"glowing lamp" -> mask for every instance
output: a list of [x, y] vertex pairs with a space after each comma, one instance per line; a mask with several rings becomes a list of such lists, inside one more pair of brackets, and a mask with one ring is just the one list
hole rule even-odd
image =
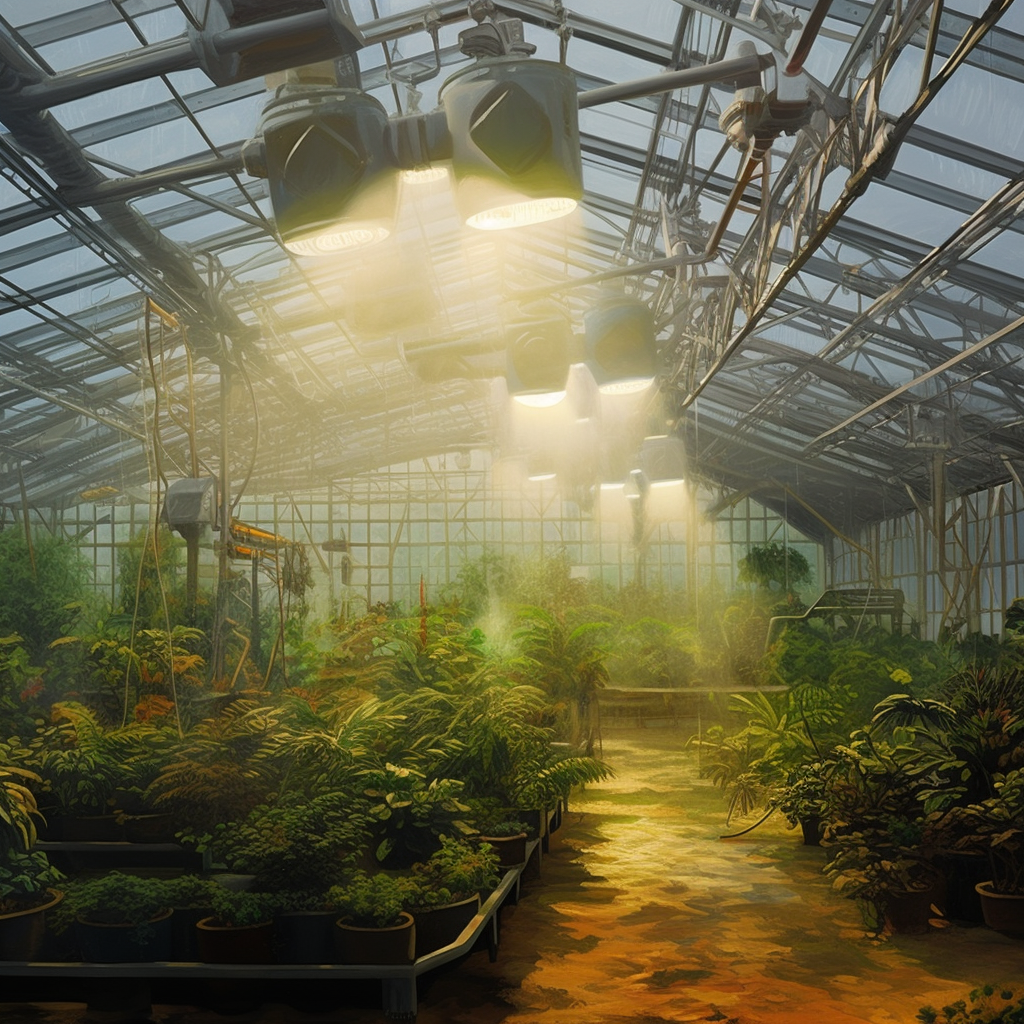
[[398, 177], [386, 147], [387, 112], [378, 101], [357, 89], [286, 85], [281, 87], [265, 108], [261, 124], [263, 166], [254, 172], [264, 171], [270, 185], [270, 196], [282, 245], [300, 256], [335, 252], [380, 241], [390, 234], [396, 210]]
[[450, 77], [439, 92], [452, 138], [452, 163], [458, 209], [466, 225], [482, 230], [498, 230], [525, 226], [561, 217], [574, 210], [583, 192], [579, 142], [577, 89], [573, 73], [562, 64], [513, 56], [484, 59]]
[[642, 390], [652, 383], [657, 371], [657, 356], [653, 316], [647, 305], [638, 299], [623, 295], [601, 301], [590, 309], [584, 316], [584, 339], [585, 361], [602, 394], [625, 394]]
[[550, 310], [531, 316], [525, 314], [519, 319], [509, 324], [506, 330], [506, 381], [509, 394], [521, 404], [538, 408], [550, 407], [561, 401], [566, 395], [570, 364], [571, 329], [567, 318], [558, 311]]
[[651, 487], [665, 487], [682, 483], [685, 479], [687, 470], [685, 446], [681, 438], [665, 435], [646, 437], [642, 443], [639, 454], [639, 468], [647, 485]]

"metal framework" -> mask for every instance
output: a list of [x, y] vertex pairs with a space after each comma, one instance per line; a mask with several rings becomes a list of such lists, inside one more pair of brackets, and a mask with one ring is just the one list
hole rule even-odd
[[[500, 447], [505, 436], [491, 386], [507, 304], [544, 293], [561, 297], [575, 317], [615, 283], [649, 301], [657, 314], [662, 373], [646, 413], [686, 439], [697, 474], [782, 510], [809, 536], [841, 535], [932, 502], [940, 494], [965, 495], [1015, 479], [1024, 450], [1024, 368], [1018, 365], [1024, 325], [1024, 141], [1017, 114], [1024, 100], [1024, 15], [1007, 0], [995, 0], [978, 15], [936, 0], [810, 1], [654, 0], [627, 4], [522, 0], [489, 6], [522, 21], [541, 58], [566, 61], [578, 77], [585, 192], [579, 217], [509, 238], [467, 237], [445, 188], [406, 191], [393, 244], [377, 253], [320, 261], [292, 256], [275, 237], [265, 182], [245, 174], [240, 154], [268, 93], [263, 77], [216, 83], [192, 41], [213, 0], [7, 0], [0, 24], [0, 505], [66, 508], [101, 486], [126, 494], [155, 480], [223, 470], [233, 495], [316, 488], [377, 467], [474, 447]], [[358, 30], [361, 85], [394, 113], [431, 106], [441, 79], [463, 61], [456, 35], [472, 22], [465, 3], [395, 4], [342, 3]], [[799, 60], [811, 83], [806, 116], [776, 134], [768, 151], [731, 149], [718, 120], [734, 99], [732, 86], [711, 82], [638, 95], [606, 86], [734, 58], [744, 45], [774, 56], [780, 82], [786, 60]], [[234, 0], [249, 22], [220, 35], [224, 53], [240, 39], [274, 39], [290, 24], [326, 25], [320, 0]], [[452, 372], [424, 381], [410, 355], [427, 347]]]

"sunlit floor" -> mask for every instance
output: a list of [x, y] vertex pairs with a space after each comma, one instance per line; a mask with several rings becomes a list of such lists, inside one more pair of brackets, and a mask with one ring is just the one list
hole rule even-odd
[[[802, 846], [798, 835], [773, 819], [741, 839], [724, 840], [724, 799], [697, 775], [693, 752], [682, 748], [688, 729], [649, 728], [605, 733], [604, 756], [617, 767], [617, 778], [578, 795], [542, 866], [542, 875], [527, 882], [520, 905], [503, 910], [501, 949], [495, 965], [481, 952], [421, 985], [418, 1024], [654, 1024], [689, 1021], [789, 1024], [911, 1024], [923, 1002], [942, 1006], [982, 983], [1024, 981], [1024, 945], [979, 927], [953, 926], [926, 935], [877, 939], [866, 932], [855, 905], [833, 895], [821, 871], [823, 851]], [[327, 1020], [363, 1024], [382, 1020], [374, 984], [354, 991], [305, 992], [322, 1003], [315, 1009], [299, 988], [266, 993], [262, 1007], [228, 1016], [187, 1006], [155, 1005], [152, 1018], [162, 1024], [235, 1020], [263, 1024]], [[2, 1024], [72, 1024], [126, 1020], [123, 1014], [87, 1012], [80, 1003], [0, 1004]]]

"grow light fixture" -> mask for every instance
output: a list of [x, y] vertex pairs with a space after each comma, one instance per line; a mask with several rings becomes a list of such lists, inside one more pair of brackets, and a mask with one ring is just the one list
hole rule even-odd
[[685, 446], [681, 438], [665, 435], [647, 436], [641, 444], [639, 455], [639, 470], [647, 487], [665, 487], [684, 483], [686, 475], [686, 457]]
[[485, 23], [481, 14], [479, 24], [459, 34], [461, 52], [478, 59], [475, 64], [449, 77], [438, 94], [446, 115], [452, 142], [452, 160], [458, 210], [467, 225], [480, 230], [500, 230], [530, 225], [561, 217], [575, 209], [583, 191], [579, 142], [577, 89], [574, 75], [564, 64], [530, 59], [535, 47], [524, 40], [521, 20], [497, 16]]
[[381, 241], [391, 234], [397, 203], [398, 172], [387, 150], [388, 115], [383, 105], [360, 89], [289, 83], [280, 87], [265, 108], [260, 126], [260, 139], [244, 148], [243, 155], [248, 172], [268, 178], [277, 229], [283, 245], [298, 256], [336, 252]]
[[506, 383], [509, 394], [520, 404], [536, 408], [547, 408], [558, 404], [566, 396], [570, 362], [569, 356], [572, 334], [566, 315], [560, 309], [549, 307], [540, 309], [532, 314], [523, 313], [506, 328]]
[[648, 306], [637, 298], [623, 295], [604, 299], [589, 309], [584, 318], [585, 361], [601, 393], [607, 395], [632, 393], [643, 390], [653, 382], [657, 369], [657, 356], [653, 316]]

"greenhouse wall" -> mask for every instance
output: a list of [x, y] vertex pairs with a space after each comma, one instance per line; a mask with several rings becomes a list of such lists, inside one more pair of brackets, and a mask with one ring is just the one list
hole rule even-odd
[[[347, 602], [352, 611], [381, 602], [396, 602], [406, 607], [418, 605], [421, 576], [429, 599], [457, 575], [460, 567], [486, 553], [519, 558], [567, 557], [574, 575], [620, 587], [632, 582], [640, 572], [646, 584], [680, 592], [727, 593], [736, 587], [736, 563], [754, 544], [786, 543], [804, 555], [815, 574], [812, 592], [824, 576], [822, 548], [752, 499], [742, 498], [709, 520], [701, 513], [711, 502], [711, 494], [699, 492], [694, 500], [684, 485], [653, 493], [645, 501], [640, 558], [636, 547], [637, 527], [631, 502], [620, 493], [602, 492], [587, 510], [561, 496], [551, 481], [511, 479], [482, 452], [473, 452], [468, 469], [458, 468], [453, 454], [391, 467], [310, 493], [241, 499], [234, 514], [241, 521], [306, 545], [316, 582], [310, 597], [315, 613], [333, 615]], [[93, 585], [106, 598], [116, 601], [117, 552], [156, 515], [148, 504], [79, 505], [64, 512], [61, 524], [66, 533], [76, 537], [95, 568]], [[216, 573], [215, 534], [205, 535], [200, 566], [202, 586], [211, 590]], [[347, 584], [343, 582], [343, 553], [322, 547], [327, 541], [347, 540], [349, 563]], [[693, 560], [689, 561], [688, 533], [696, 529], [698, 539]], [[245, 563], [234, 563], [238, 573], [249, 571]]]
[[858, 546], [842, 540], [833, 542], [829, 568], [832, 585], [867, 586], [871, 581], [871, 561], [877, 564], [878, 585], [903, 589], [907, 607], [924, 638], [937, 639], [946, 632], [964, 630], [996, 635], [1003, 631], [1003, 613], [1015, 598], [1024, 595], [1024, 545], [1024, 491], [1017, 483], [1008, 483], [946, 501], [944, 509], [944, 557], [940, 561], [932, 512], [926, 507], [878, 523], [856, 538]]

